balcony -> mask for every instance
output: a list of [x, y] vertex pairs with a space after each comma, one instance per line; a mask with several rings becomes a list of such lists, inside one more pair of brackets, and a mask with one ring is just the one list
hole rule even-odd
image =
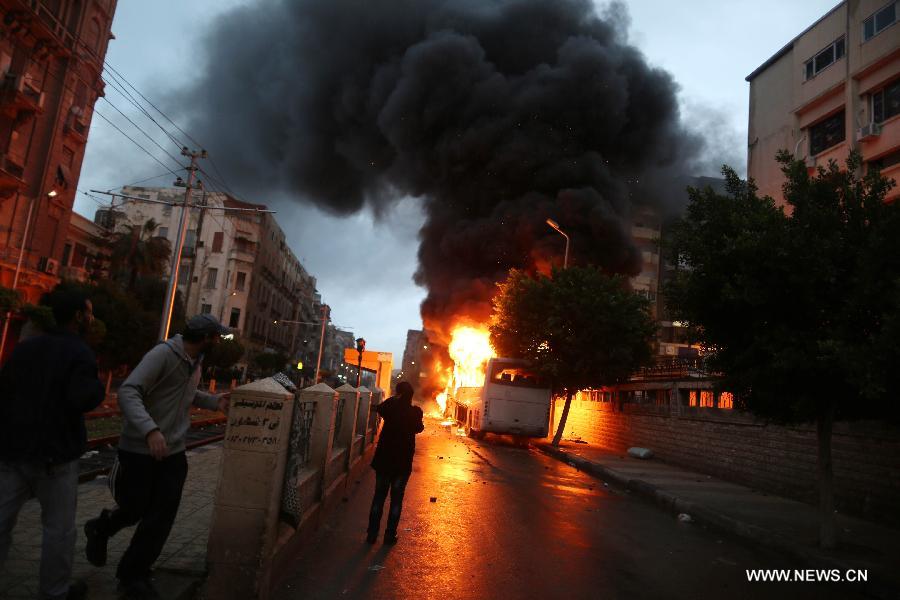
[[8, 197], [21, 190], [26, 186], [24, 179], [24, 160], [9, 154], [0, 154], [0, 198]]
[[64, 124], [63, 131], [65, 135], [82, 145], [86, 144], [88, 134], [89, 126], [83, 117], [83, 112], [79, 109], [73, 106]]
[[234, 260], [249, 263], [255, 262], [256, 258], [255, 254], [249, 251], [244, 250], [236, 248], [232, 248], [229, 252], [228, 257], [229, 260]]
[[6, 72], [0, 85], [0, 105], [4, 114], [11, 118], [16, 118], [21, 114], [34, 114], [43, 112], [45, 96], [43, 92], [23, 75]]

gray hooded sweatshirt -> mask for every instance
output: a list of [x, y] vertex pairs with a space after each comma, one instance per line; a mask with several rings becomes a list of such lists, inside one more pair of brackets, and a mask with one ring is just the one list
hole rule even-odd
[[118, 447], [126, 451], [144, 454], [150, 453], [145, 437], [156, 428], [160, 430], [166, 441], [170, 455], [184, 450], [187, 431], [190, 425], [190, 409], [192, 405], [212, 410], [217, 409], [217, 396], [197, 390], [200, 381], [202, 356], [194, 362], [185, 351], [183, 337], [179, 334], [156, 346], [147, 353], [118, 390], [118, 403], [123, 416], [123, 429]]

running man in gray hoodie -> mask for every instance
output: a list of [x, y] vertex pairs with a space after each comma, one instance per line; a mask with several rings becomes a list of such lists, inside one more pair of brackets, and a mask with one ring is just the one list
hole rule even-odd
[[212, 315], [204, 314], [190, 318], [184, 333], [157, 345], [146, 354], [119, 389], [118, 399], [123, 418], [123, 428], [118, 449], [118, 459], [110, 474], [110, 487], [119, 508], [103, 511], [98, 518], [88, 521], [85, 526], [87, 559], [95, 566], [106, 564], [108, 539], [123, 528], [139, 523], [130, 544], [120, 561], [117, 572], [121, 587], [128, 598], [158, 598], [150, 580], [150, 570], [165, 544], [177, 513], [187, 472], [185, 441], [192, 406], [227, 412], [228, 394], [209, 394], [198, 390], [203, 357], [227, 331]]

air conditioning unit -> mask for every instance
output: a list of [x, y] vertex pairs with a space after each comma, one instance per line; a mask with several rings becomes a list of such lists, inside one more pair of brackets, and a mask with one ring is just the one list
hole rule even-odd
[[58, 275], [59, 264], [57, 260], [49, 257], [41, 257], [38, 264], [38, 270], [46, 273], [52, 275]]
[[857, 136], [857, 141], [864, 141], [878, 137], [881, 133], [881, 125], [876, 123], [870, 123], [858, 129]]

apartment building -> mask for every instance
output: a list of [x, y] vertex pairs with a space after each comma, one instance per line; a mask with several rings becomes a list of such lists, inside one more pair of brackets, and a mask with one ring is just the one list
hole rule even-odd
[[[306, 270], [286, 243], [284, 234], [272, 213], [265, 212], [266, 206], [241, 201], [223, 193], [194, 191], [193, 203], [205, 207], [190, 210], [178, 278], [179, 290], [185, 299], [187, 314], [211, 313], [239, 333], [243, 343], [252, 351], [280, 351], [292, 359], [297, 357], [304, 333], [317, 331], [320, 320], [320, 300], [315, 290], [316, 280]], [[125, 187], [120, 194], [141, 200], [117, 200], [112, 213], [107, 210], [98, 211], [95, 220], [121, 230], [153, 220], [158, 224], [156, 235], [168, 239], [174, 249], [177, 245], [178, 229], [184, 188]]]
[[21, 253], [21, 267], [16, 285], [26, 301], [33, 302], [58, 282], [86, 142], [96, 100], [103, 95], [104, 86], [101, 76], [108, 43], [112, 36], [110, 31], [117, 0], [0, 0], [0, 284], [11, 288]]
[[[782, 202], [781, 186], [784, 180], [774, 156], [781, 149], [787, 149], [813, 169], [835, 159], [841, 165], [853, 148], [862, 154], [865, 170], [877, 165], [885, 176], [900, 181], [900, 27], [897, 23], [899, 7], [897, 0], [845, 0], [791, 41], [746, 78], [750, 85], [750, 103], [748, 141], [748, 175], [756, 181], [760, 191]], [[900, 197], [900, 190], [894, 188], [888, 198]]]

